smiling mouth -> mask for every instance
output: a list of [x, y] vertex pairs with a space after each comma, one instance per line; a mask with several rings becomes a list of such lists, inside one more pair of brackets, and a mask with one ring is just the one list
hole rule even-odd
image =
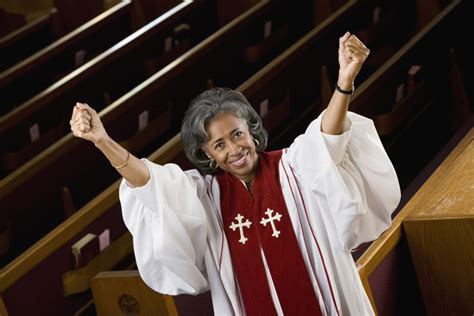
[[237, 160], [231, 162], [230, 164], [236, 167], [241, 167], [246, 164], [246, 159], [248, 154], [248, 150], [242, 157]]

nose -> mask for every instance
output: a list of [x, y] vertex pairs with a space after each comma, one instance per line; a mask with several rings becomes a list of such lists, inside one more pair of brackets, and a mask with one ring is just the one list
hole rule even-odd
[[230, 155], [235, 156], [240, 155], [241, 151], [242, 151], [242, 147], [236, 143], [232, 141], [229, 150], [230, 150], [229, 153]]

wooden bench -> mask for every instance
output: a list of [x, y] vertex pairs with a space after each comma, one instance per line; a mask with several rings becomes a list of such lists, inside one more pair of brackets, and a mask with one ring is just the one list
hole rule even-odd
[[[138, 3], [133, 3], [129, 0], [123, 0], [108, 10], [71, 31], [49, 45], [7, 69], [0, 74], [0, 96], [3, 100], [0, 110], [0, 116], [10, 111], [77, 68], [128, 36], [145, 24], [145, 20], [139, 18], [142, 10]], [[148, 16], [156, 18], [167, 11], [154, 11], [148, 10]], [[161, 3], [167, 7], [179, 4], [179, 0], [168, 0]]]
[[474, 188], [473, 184], [474, 174], [474, 128], [471, 120], [471, 129], [449, 156], [438, 168], [412, 199], [407, 207], [411, 207], [410, 211], [403, 222], [403, 226], [412, 257], [426, 310], [429, 315], [455, 315], [470, 314], [474, 309], [474, 303], [472, 297], [474, 290]]
[[[83, 207], [75, 195], [74, 201], [79, 210], [37, 243], [5, 267], [0, 275], [1, 284], [0, 293], [5, 310], [20, 312], [29, 307], [12, 305], [16, 297], [21, 294], [21, 289], [25, 286], [35, 289], [36, 280], [45, 273], [43, 269], [53, 265], [52, 260], [66, 256], [70, 256], [70, 246], [87, 232], [99, 233], [109, 226], [116, 235], [125, 230], [123, 223], [118, 224], [113, 218], [117, 219], [121, 216], [117, 209], [118, 203], [117, 191], [118, 187], [118, 181], [114, 185]], [[50, 280], [55, 279], [56, 283], [49, 283], [58, 290], [48, 292], [43, 291], [38, 299], [57, 303], [59, 307], [70, 306], [72, 301], [78, 300], [78, 296], [87, 297], [84, 286], [89, 279], [102, 269], [111, 269], [106, 267], [107, 260], [101, 259], [111, 254], [101, 256], [85, 269], [78, 271], [71, 270], [71, 263], [67, 260], [54, 263], [55, 270], [49, 272]], [[208, 47], [223, 47], [230, 45], [228, 41], [235, 42], [236, 38], [235, 33], [240, 34], [243, 27], [251, 27], [253, 21], [260, 21], [270, 7], [268, 3], [259, 3], [239, 19], [226, 27], [184, 56], [177, 67], [184, 74], [191, 64], [202, 65], [198, 62], [189, 63], [196, 58], [208, 60], [216, 56], [203, 48]], [[42, 178], [41, 174], [47, 174], [52, 171], [61, 174], [72, 171], [69, 164], [65, 164], [63, 170], [58, 170], [58, 161], [51, 157], [60, 153], [56, 159], [61, 158], [63, 162], [71, 158], [75, 159], [79, 158], [83, 164], [88, 164], [84, 158], [92, 153], [92, 161], [96, 164], [103, 159], [96, 155], [96, 151], [91, 145], [73, 138], [69, 135], [47, 150], [50, 159], [38, 158], [36, 163], [41, 162], [42, 167], [31, 165], [33, 173], [38, 178]], [[183, 168], [189, 168], [181, 154], [179, 137], [175, 137], [149, 158], [160, 163], [175, 161], [182, 164]], [[125, 248], [131, 255], [131, 250], [128, 246], [130, 241], [127, 232], [121, 237], [111, 236], [112, 243], [118, 243], [118, 249]], [[166, 82], [166, 78], [174, 78], [171, 66], [157, 74], [153, 80], [163, 81], [159, 86]], [[129, 106], [138, 106], [134, 102], [141, 101], [138, 89], [129, 95]], [[101, 115], [106, 124], [114, 118], [112, 109], [102, 111]], [[94, 185], [96, 181], [102, 179], [105, 175], [96, 173], [94, 168], [87, 167], [90, 173], [94, 175], [94, 180], [87, 185]], [[135, 141], [128, 141], [130, 151], [137, 152], [138, 148]], [[115, 172], [106, 163], [102, 163], [97, 170], [105, 170]], [[25, 177], [16, 183], [24, 189], [26, 181], [34, 182]], [[181, 311], [180, 306], [185, 305], [187, 298], [181, 298], [181, 305], [178, 298], [177, 308]], [[112, 259], [116, 264], [124, 258], [118, 255]], [[58, 198], [59, 212], [62, 212], [62, 202]], [[202, 84], [207, 85], [206, 76], [202, 78]], [[51, 206], [45, 205], [41, 208], [53, 210]], [[138, 139], [148, 137], [145, 132]], [[120, 110], [117, 101], [114, 106]], [[89, 194], [77, 188], [78, 192]], [[108, 178], [118, 178], [115, 174]], [[64, 299], [63, 294], [70, 294]], [[40, 171], [45, 166], [44, 173]], [[96, 187], [94, 191], [99, 192]], [[86, 196], [84, 200], [89, 201]]]
[[[274, 148], [285, 146], [306, 128], [307, 124], [319, 113], [325, 108], [334, 90], [333, 82], [337, 73], [337, 59], [333, 57], [338, 45], [338, 36], [344, 32], [349, 24], [355, 26], [349, 30], [364, 37], [376, 45], [371, 47], [371, 55], [376, 59], [368, 59], [369, 65], [357, 82], [367, 82], [370, 75], [377, 71], [380, 67], [380, 56], [384, 55], [387, 61], [391, 56], [387, 52], [395, 53], [394, 49], [398, 49], [413, 36], [418, 24], [415, 18], [418, 14], [415, 7], [410, 5], [405, 8], [414, 10], [405, 12], [406, 20], [401, 12], [402, 9], [398, 3], [391, 7], [386, 3], [382, 9], [378, 2], [364, 1], [345, 14], [346, 18], [336, 27], [332, 21], [325, 21], [333, 28], [327, 28], [324, 22], [306, 35], [288, 50], [273, 61], [254, 78], [258, 83], [249, 80], [241, 88], [245, 90], [252, 104], [261, 112], [261, 107], [270, 108], [275, 107], [275, 113], [268, 113], [269, 117], [263, 120], [279, 127], [273, 132]], [[403, 34], [400, 38], [395, 36], [388, 39], [386, 44], [381, 38], [381, 34], [374, 32], [382, 26], [389, 23], [391, 32], [398, 28], [397, 20], [401, 23], [400, 27], [413, 32]], [[283, 89], [271, 87], [275, 85], [283, 85], [288, 92], [291, 105], [289, 111], [285, 101], [281, 103], [270, 101], [268, 106], [269, 93]], [[373, 15], [380, 15], [373, 24], [368, 22]], [[275, 115], [280, 118], [277, 122], [270, 115]], [[326, 33], [327, 37], [321, 38], [320, 33]], [[284, 100], [274, 94], [273, 98]], [[275, 129], [267, 124], [271, 132]], [[333, 15], [329, 20], [335, 19]], [[352, 103], [356, 102], [354, 97]], [[388, 45], [391, 49], [387, 50]]]
[[[434, 285], [427, 291], [426, 286], [419, 265], [423, 268], [428, 263], [433, 266], [438, 263], [423, 257], [423, 253], [413, 245], [413, 235], [408, 226], [413, 225], [410, 219], [414, 217], [420, 209], [426, 209], [423, 202], [427, 202], [432, 197], [433, 189], [437, 184], [445, 182], [447, 174], [454, 170], [453, 168], [469, 147], [474, 135], [472, 129], [473, 119], [469, 120], [454, 136], [432, 161], [416, 178], [405, 191], [396, 216], [389, 230], [383, 233], [377, 240], [373, 242], [357, 261], [360, 276], [375, 308], [379, 315], [408, 314], [419, 315], [423, 314], [438, 315], [452, 313], [456, 314], [470, 304], [472, 310], [472, 300], [459, 292], [446, 301], [438, 296], [435, 303], [427, 293], [439, 291], [438, 285]], [[452, 293], [472, 288], [472, 275], [464, 274], [454, 286], [451, 278], [443, 289], [444, 293]], [[424, 248], [424, 251], [434, 252], [444, 248], [445, 243], [441, 242]], [[457, 249], [461, 253], [472, 252], [472, 246], [468, 243]], [[456, 258], [464, 262], [466, 257], [457, 254], [452, 256], [444, 256], [447, 260]], [[446, 275], [459, 271], [468, 272], [469, 268], [462, 270], [450, 269]], [[468, 237], [470, 232], [466, 232], [461, 238]], [[455, 234], [459, 231], [454, 230], [452, 236], [460, 236]], [[437, 233], [427, 239], [436, 238]], [[451, 264], [446, 267], [452, 268]]]
[[[0, 141], [2, 149], [0, 153], [0, 168], [3, 175], [16, 168], [58, 139], [66, 134], [69, 130], [66, 117], [70, 114], [70, 105], [76, 101], [87, 100], [95, 104], [101, 109], [137, 84], [146, 77], [143, 59], [156, 55], [162, 57], [154, 63], [155, 68], [162, 67], [183, 53], [195, 42], [210, 32], [204, 23], [197, 23], [196, 16], [206, 17], [205, 9], [196, 2], [183, 2], [160, 17], [145, 26], [56, 83], [51, 87], [0, 118]], [[105, 31], [114, 33], [118, 36], [124, 36], [131, 31], [130, 21], [132, 12], [130, 2], [126, 2], [123, 7], [117, 8], [123, 17], [115, 16], [114, 21]], [[175, 34], [173, 29], [177, 27], [193, 25], [192, 33], [196, 38], [191, 38], [189, 34]], [[171, 44], [167, 51], [163, 51], [165, 41], [172, 41], [180, 35], [182, 42], [175, 45]], [[96, 45], [99, 34], [94, 32], [90, 34], [91, 45]], [[110, 44], [120, 39], [114, 35]], [[96, 27], [89, 28], [86, 24], [85, 30], [93, 31]], [[15, 89], [17, 94], [21, 94], [21, 89]], [[61, 63], [55, 59], [49, 62]], [[27, 80], [28, 76], [22, 79]]]
[[[469, 107], [464, 90], [462, 79], [456, 72], [459, 67], [453, 59], [449, 48], [461, 45], [456, 39], [449, 36], [449, 32], [457, 31], [461, 22], [466, 19], [464, 1], [453, 1], [448, 5], [368, 79], [360, 85], [351, 101], [350, 109], [363, 115], [373, 118], [388, 153], [397, 171], [402, 188], [406, 187], [418, 173], [441, 148], [455, 131], [464, 118], [469, 115]], [[423, 72], [419, 80], [410, 88], [407, 79], [409, 69], [415, 65], [420, 65]], [[433, 45], [437, 46], [436, 52], [431, 52]], [[425, 58], [429, 52], [431, 58]]]
[[[154, 21], [81, 67], [55, 84], [24, 103], [19, 107], [0, 118], [0, 143], [2, 147], [0, 158], [3, 162], [2, 175], [9, 173], [57, 140], [69, 131], [68, 124], [70, 113], [70, 106], [77, 101], [83, 101], [91, 103], [99, 110], [105, 107], [180, 55], [211, 32], [220, 23], [213, 13], [217, 8], [212, 8], [208, 2], [199, 1], [193, 2], [188, 1], [179, 5], [161, 18]], [[288, 38], [285, 25], [273, 24], [274, 32], [269, 32], [268, 38], [263, 39], [264, 21], [261, 26], [254, 24], [253, 28], [263, 35], [253, 38], [246, 51], [260, 52], [252, 62], [254, 69], [260, 67], [264, 56], [268, 59], [279, 52], [278, 45], [284, 45]], [[191, 10], [193, 6], [197, 6], [196, 10]], [[272, 12], [268, 12], [268, 16], [272, 16]], [[229, 52], [234, 55], [239, 52]]]
[[3, 71], [18, 62], [49, 44], [55, 40], [56, 36], [54, 33], [54, 20], [57, 13], [57, 9], [53, 8], [41, 16], [5, 36], [0, 39], [0, 51], [2, 58], [0, 62], [0, 71]]
[[[175, 122], [181, 121], [183, 113], [191, 98], [203, 90], [209, 82], [210, 76], [214, 73], [217, 82], [228, 79], [229, 74], [236, 76], [237, 72], [230, 72], [237, 64], [243, 72], [242, 77], [251, 72], [254, 65], [246, 65], [242, 60], [243, 52], [249, 43], [245, 35], [254, 27], [260, 27], [268, 16], [271, 6], [269, 2], [260, 2], [244, 14], [189, 51], [179, 59], [154, 75], [105, 109], [100, 114], [111, 135], [137, 155], [147, 155], [155, 148], [176, 133], [179, 126]], [[0, 203], [4, 205], [0, 217], [3, 227], [11, 227], [13, 246], [3, 258], [3, 262], [8, 262], [58, 224], [69, 214], [81, 207], [113, 182], [118, 176], [115, 172], [91, 144], [74, 138], [69, 134], [4, 179], [0, 183]], [[148, 110], [149, 124], [141, 131], [138, 117]], [[95, 176], [93, 182], [83, 171]], [[35, 190], [40, 180], [42, 191]], [[31, 198], [27, 201], [23, 198], [26, 193]], [[76, 205], [65, 210], [65, 205]], [[25, 213], [29, 221], [18, 221], [25, 218]], [[238, 78], [230, 80], [244, 80]], [[44, 211], [48, 214], [46, 219]]]
[[[0, 270], [0, 314], [5, 315], [18, 315], [39, 313], [72, 315], [77, 312], [88, 310], [92, 304], [89, 288], [89, 282], [97, 273], [117, 268], [121, 269], [128, 268], [133, 263], [132, 246], [132, 240], [123, 223], [118, 196], [119, 181], [116, 182], [59, 225], [13, 261]], [[97, 257], [84, 267], [79, 269], [73, 269], [71, 246], [87, 233], [102, 234], [106, 228], [110, 230], [110, 246], [101, 252]], [[175, 137], [149, 157], [153, 160], [162, 164], [174, 160], [181, 150], [179, 138]], [[17, 304], [19, 298], [28, 298], [28, 304]], [[48, 291], [44, 291], [44, 284], [48, 284]]]
[[[91, 282], [91, 286], [94, 296], [94, 302], [98, 316], [115, 315], [123, 313], [133, 314], [173, 316], [181, 315], [177, 310], [172, 297], [156, 293], [144, 284], [137, 270], [130, 271], [111, 271], [99, 273]], [[195, 313], [199, 312], [195, 309]]]
[[[33, 256], [34, 260], [30, 263], [30, 259], [26, 259], [27, 256], [23, 257], [23, 262], [21, 262], [16, 260], [9, 265], [8, 268], [13, 267], [17, 267], [18, 270], [14, 273], [13, 270], [5, 270], [5, 279], [0, 279], [1, 280], [0, 284], [6, 284], [5, 289], [2, 293], [8, 291], [8, 288], [12, 286], [20, 277], [20, 275], [23, 275], [38, 264], [47, 257], [48, 257], [51, 252], [54, 251], [52, 248], [45, 248], [44, 244], [43, 247], [36, 248], [36, 255], [29, 254], [29, 256]], [[179, 160], [182, 153], [180, 147], [179, 135], [170, 141], [167, 145], [162, 147], [159, 151], [155, 152], [150, 158], [150, 159], [159, 163], [163, 163], [175, 159]], [[105, 214], [109, 209], [104, 205], [101, 209], [96, 211], [96, 215], [92, 216], [87, 212], [92, 212], [90, 209], [86, 212], [85, 208], [84, 208], [77, 212], [75, 216], [79, 216], [79, 215], [83, 218], [87, 218], [87, 221], [94, 221], [99, 215], [97, 214]], [[112, 195], [116, 202], [118, 202], [116, 194], [118, 186], [118, 182], [105, 193], [97, 197], [97, 199], [104, 199], [106, 195]], [[246, 86], [245, 84], [241, 86], [241, 90], [250, 95], [257, 95], [258, 89], [253, 90], [248, 84], [246, 90], [242, 88]], [[71, 137], [68, 136], [59, 143], [54, 145], [56, 149], [60, 148], [64, 148], [64, 146], [61, 146], [69, 143], [66, 141], [71, 141]], [[271, 68], [266, 67], [258, 74], [267, 74], [263, 77], [268, 76], [267, 79], [271, 79]], [[111, 121], [113, 117], [110, 110], [101, 112], [103, 119], [109, 118]], [[84, 227], [82, 222], [82, 224], [78, 226], [72, 230], [63, 228], [65, 232], [66, 230], [72, 234], [74, 234], [79, 229]], [[299, 56], [294, 49], [290, 49], [284, 54], [288, 53], [289, 56]], [[278, 57], [275, 61], [283, 66], [285, 59]], [[9, 301], [5, 299], [6, 295], [3, 293], [3, 302], [5, 306], [9, 306]], [[47, 239], [43, 238], [38, 244], [43, 244]], [[78, 144], [71, 143], [67, 146], [74, 146]], [[64, 222], [70, 224], [71, 218]], [[265, 80], [260, 85], [265, 87]], [[102, 168], [106, 168], [107, 164], [103, 164]], [[78, 150], [77, 153], [78, 154], [84, 151]], [[19, 268], [20, 264], [21, 264], [24, 270]], [[320, 26], [323, 31], [325, 27]], [[13, 293], [9, 298], [14, 297]], [[86, 148], [88, 146], [84, 146], [82, 149]], [[150, 80], [155, 79], [153, 76]], [[8, 279], [7, 283], [3, 282]], [[165, 73], [164, 69], [161, 73]], [[250, 93], [254, 90], [254, 94]], [[77, 239], [81, 236], [76, 236]], [[344, 7], [340, 9], [344, 10]], [[280, 105], [280, 102], [276, 103]], [[52, 163], [56, 163], [53, 160]], [[54, 232], [57, 232], [56, 228]], [[18, 262], [18, 265], [14, 263]], [[16, 292], [17, 295], [20, 292]], [[314, 117], [314, 114], [311, 115]], [[85, 233], [87, 230], [84, 230]], [[278, 97], [275, 99], [279, 99]]]
[[138, 25], [132, 25], [133, 7], [131, 0], [124, 0], [105, 12], [72, 31], [41, 49], [6, 69], [0, 73], [0, 96], [3, 100], [0, 110], [0, 116], [5, 114], [40, 91], [47, 87], [84, 63], [121, 40], [138, 28]]
[[104, 1], [88, 0], [82, 1], [80, 5], [76, 2], [71, 0], [54, 0], [51, 4], [53, 7], [47, 12], [21, 28], [8, 35], [0, 40], [0, 50], [2, 57], [0, 64], [0, 70], [4, 70], [10, 67], [52, 43], [58, 39], [99, 15], [107, 9]]
[[26, 19], [24, 15], [16, 13], [9, 12], [7, 11], [2, 8], [0, 8], [0, 38], [4, 37], [10, 33], [25, 25], [26, 23]]

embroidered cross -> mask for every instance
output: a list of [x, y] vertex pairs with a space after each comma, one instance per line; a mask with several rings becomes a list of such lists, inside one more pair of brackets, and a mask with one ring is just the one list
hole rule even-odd
[[268, 218], [261, 218], [263, 219], [259, 222], [264, 226], [266, 226], [267, 223], [270, 222], [272, 227], [273, 232], [272, 236], [278, 238], [281, 232], [276, 229], [274, 221], [276, 221], [274, 220], [280, 221], [282, 215], [277, 212], [276, 212], [275, 216], [272, 217], [272, 214], [274, 211], [268, 208], [267, 207], [267, 211], [264, 213], [268, 215]]
[[235, 218], [237, 221], [237, 223], [231, 223], [230, 228], [234, 231], [238, 228], [240, 232], [240, 238], [239, 242], [243, 244], [245, 244], [248, 239], [244, 235], [243, 228], [245, 227], [249, 229], [252, 223], [247, 219], [243, 222], [241, 221], [245, 218], [240, 214], [238, 214]]

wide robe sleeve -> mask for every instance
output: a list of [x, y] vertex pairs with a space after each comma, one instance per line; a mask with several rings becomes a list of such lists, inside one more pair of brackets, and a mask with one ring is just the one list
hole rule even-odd
[[177, 165], [171, 164], [161, 166], [144, 159], [149, 170], [150, 179], [143, 187], [132, 188], [124, 179], [121, 184], [119, 193], [124, 222], [133, 237], [133, 243], [136, 261], [140, 274], [145, 283], [157, 292], [171, 295], [184, 294], [198, 294], [208, 290], [208, 284], [205, 271], [204, 256], [207, 245], [206, 240], [207, 232], [205, 211], [197, 195], [196, 186], [191, 177], [181, 170]]
[[400, 198], [400, 189], [395, 171], [383, 147], [372, 120], [348, 111], [343, 134], [339, 135], [329, 135], [321, 132], [321, 124], [322, 114], [310, 124], [305, 133], [296, 138], [294, 142], [287, 151], [287, 157], [304, 185], [308, 187], [313, 198], [326, 200], [320, 205], [328, 205], [323, 212], [329, 212], [334, 223], [341, 246], [346, 250], [351, 251], [362, 243], [376, 239], [391, 223], [391, 214], [398, 205]]

